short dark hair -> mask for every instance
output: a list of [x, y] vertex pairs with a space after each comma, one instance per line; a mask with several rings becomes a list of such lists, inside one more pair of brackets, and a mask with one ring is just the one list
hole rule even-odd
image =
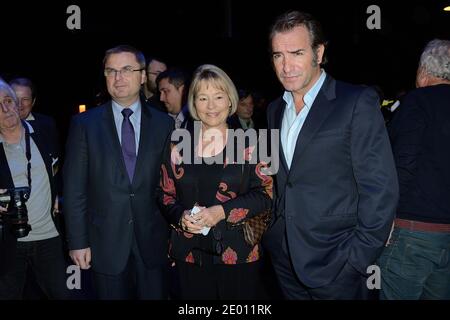
[[15, 85], [18, 86], [29, 87], [31, 91], [32, 97], [34, 100], [36, 91], [34, 84], [30, 79], [22, 77], [18, 77], [20, 78], [13, 78], [9, 83], [9, 84], [11, 87]]
[[121, 45], [108, 49], [105, 53], [105, 55], [103, 61], [103, 66], [105, 66], [106, 62], [110, 55], [115, 54], [117, 54], [126, 52], [134, 54], [136, 59], [139, 64], [141, 68], [146, 68], [146, 61], [144, 56], [142, 52], [135, 48], [129, 45]]
[[181, 85], [185, 85], [186, 89], [189, 87], [188, 82], [189, 80], [186, 73], [182, 70], [178, 68], [170, 68], [160, 73], [155, 80], [157, 85], [159, 85], [160, 81], [167, 78], [169, 83], [173, 85], [178, 89]]
[[165, 61], [156, 56], [151, 56], [147, 55], [145, 58], [146, 62], [146, 68], [147, 70], [149, 66], [152, 61], [156, 61], [166, 64], [166, 62], [163, 62]]
[[[270, 30], [269, 39], [270, 51], [272, 51], [271, 46], [272, 40], [276, 33], [280, 33], [289, 31], [299, 26], [304, 26], [308, 31], [311, 44], [314, 54], [316, 54], [316, 51], [319, 45], [327, 46], [327, 41], [324, 34], [322, 27], [319, 21], [314, 18], [311, 14], [305, 12], [295, 11], [289, 11], [282, 14], [277, 17], [272, 25]], [[326, 58], [324, 54], [321, 64], [326, 63]]]
[[251, 96], [253, 99], [253, 92], [245, 88], [242, 88], [237, 90], [238, 94], [239, 100], [240, 101], [247, 98], [247, 97]]

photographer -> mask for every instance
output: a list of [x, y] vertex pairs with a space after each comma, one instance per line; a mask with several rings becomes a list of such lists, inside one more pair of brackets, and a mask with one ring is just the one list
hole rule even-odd
[[54, 221], [55, 210], [52, 215], [56, 196], [55, 177], [58, 157], [54, 143], [38, 130], [34, 131], [32, 126], [25, 121], [20, 120], [16, 95], [9, 85], [0, 80], [0, 207], [0, 299], [22, 299], [22, 292], [26, 282], [27, 267], [31, 267], [38, 283], [49, 299], [68, 299], [69, 292], [66, 286], [65, 263], [62, 246], [62, 242]]

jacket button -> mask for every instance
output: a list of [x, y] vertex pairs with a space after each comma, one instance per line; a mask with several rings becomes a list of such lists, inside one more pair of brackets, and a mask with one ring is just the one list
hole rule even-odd
[[131, 219], [127, 222], [130, 224], [134, 223], [133, 222], [133, 219]]
[[287, 184], [288, 188], [292, 188], [293, 186], [291, 182], [288, 182]]
[[130, 197], [134, 197], [135, 195], [136, 194], [132, 193], [131, 192]]

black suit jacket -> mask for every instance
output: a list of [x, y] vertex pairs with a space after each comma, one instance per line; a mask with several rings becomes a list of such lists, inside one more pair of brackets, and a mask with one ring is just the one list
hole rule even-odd
[[33, 129], [39, 131], [43, 135], [47, 136], [47, 139], [52, 140], [52, 145], [56, 146], [59, 150], [60, 147], [59, 142], [59, 136], [57, 128], [55, 121], [52, 117], [42, 114], [34, 112], [31, 112], [35, 120], [28, 120], [28, 124], [32, 125]]
[[93, 270], [105, 274], [118, 274], [126, 267], [134, 235], [145, 265], [149, 268], [167, 263], [168, 226], [157, 207], [155, 192], [159, 182], [159, 171], [163, 155], [164, 145], [169, 138], [173, 127], [173, 121], [166, 115], [150, 107], [141, 98], [142, 105], [140, 139], [134, 180], [130, 183], [126, 170], [114, 121], [111, 102], [74, 117], [71, 126], [66, 148], [66, 158], [64, 168], [64, 188], [66, 225], [69, 249], [91, 248]]
[[[54, 163], [54, 159], [59, 159], [58, 148], [48, 136], [33, 128], [34, 132], [30, 136], [36, 145], [44, 161], [49, 179], [51, 191], [52, 203], [54, 203], [57, 192], [56, 175], [58, 174], [52, 169], [57, 167], [57, 162]], [[0, 245], [0, 274], [6, 270], [9, 262], [13, 261], [15, 252], [16, 243], [16, 239], [9, 230], [9, 226], [5, 225], [1, 236]], [[2, 143], [0, 143], [0, 189], [9, 189], [14, 188], [14, 184], [8, 164]], [[59, 223], [58, 223], [52, 213], [52, 218], [60, 234]]]
[[[393, 158], [387, 133], [379, 107], [377, 94], [371, 89], [339, 82], [327, 76], [311, 108], [297, 139], [294, 155], [290, 170], [287, 166], [281, 144], [279, 144], [281, 165], [275, 180], [277, 196], [276, 205], [277, 214], [285, 217], [285, 227], [289, 251], [296, 274], [303, 283], [311, 287], [319, 287], [332, 282], [347, 262], [362, 274], [366, 274], [366, 268], [375, 262], [381, 251], [390, 231], [398, 198], [398, 185]], [[268, 109], [269, 129], [280, 129], [285, 107], [284, 100], [280, 98], [271, 103]], [[281, 243], [275, 239], [284, 235], [272, 235], [266, 235], [266, 243]], [[282, 248], [270, 248], [276, 251]]]
[[413, 90], [403, 98], [399, 110], [390, 123], [389, 129], [400, 185], [400, 198], [397, 213], [399, 218], [436, 223], [445, 223], [450, 224], [450, 147], [450, 85], [442, 84]]

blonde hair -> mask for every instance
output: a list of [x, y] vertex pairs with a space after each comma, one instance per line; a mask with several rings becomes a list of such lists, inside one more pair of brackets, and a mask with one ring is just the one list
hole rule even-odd
[[223, 91], [227, 94], [231, 104], [229, 116], [230, 116], [236, 112], [239, 100], [237, 91], [235, 86], [229, 76], [221, 69], [214, 65], [206, 64], [198, 67], [194, 73], [191, 84], [189, 89], [188, 98], [188, 107], [191, 117], [196, 120], [199, 120], [196, 109], [195, 104], [195, 98], [200, 88], [201, 83], [205, 83], [210, 84], [215, 88]]

